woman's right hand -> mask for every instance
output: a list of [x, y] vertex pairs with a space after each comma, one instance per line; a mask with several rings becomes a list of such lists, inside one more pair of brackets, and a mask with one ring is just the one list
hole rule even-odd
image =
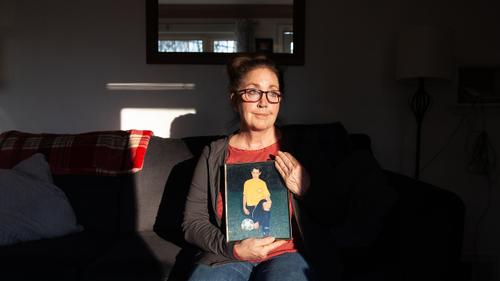
[[249, 210], [245, 207], [243, 207], [243, 211], [245, 215], [249, 215], [250, 214]]
[[280, 240], [276, 241], [274, 237], [266, 237], [264, 238], [249, 238], [241, 241], [235, 244], [234, 250], [239, 259], [244, 260], [253, 260], [266, 258], [269, 252], [278, 247], [282, 245], [287, 242], [284, 240]]

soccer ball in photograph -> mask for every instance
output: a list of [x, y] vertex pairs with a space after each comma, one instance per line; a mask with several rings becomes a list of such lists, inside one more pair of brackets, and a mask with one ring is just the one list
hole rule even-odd
[[250, 231], [254, 229], [254, 223], [252, 219], [246, 218], [242, 220], [241, 225], [241, 229], [243, 230]]

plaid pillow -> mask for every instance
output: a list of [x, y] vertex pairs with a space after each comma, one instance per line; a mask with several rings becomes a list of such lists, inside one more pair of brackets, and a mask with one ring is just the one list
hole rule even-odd
[[35, 134], [16, 131], [8, 131], [0, 134], [0, 168], [11, 168], [21, 161], [36, 153], [43, 153], [47, 159], [53, 174], [107, 175], [111, 176], [116, 175], [133, 173], [141, 170], [149, 141], [154, 132], [147, 130], [130, 130], [126, 131], [101, 131], [76, 134]]

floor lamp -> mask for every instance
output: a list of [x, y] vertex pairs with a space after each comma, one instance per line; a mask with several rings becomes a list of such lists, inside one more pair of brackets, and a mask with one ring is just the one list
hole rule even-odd
[[420, 165], [421, 135], [421, 130], [424, 117], [432, 103], [432, 99], [425, 89], [425, 82], [430, 79], [443, 79], [450, 80], [452, 76], [452, 51], [451, 47], [452, 35], [450, 30], [435, 27], [425, 26], [417, 26], [398, 33], [397, 44], [397, 59], [396, 70], [397, 80], [418, 80], [418, 89], [409, 100], [409, 105], [416, 119], [416, 137], [415, 160], [415, 179], [419, 179]]

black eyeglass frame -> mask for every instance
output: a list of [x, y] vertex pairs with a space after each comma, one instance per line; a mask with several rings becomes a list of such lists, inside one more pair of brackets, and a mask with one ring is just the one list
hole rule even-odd
[[[262, 98], [264, 94], [265, 94], [267, 101], [271, 104], [276, 104], [281, 102], [282, 94], [280, 91], [276, 90], [263, 91], [258, 89], [252, 88], [248, 88], [246, 89], [242, 89], [237, 91], [237, 92], [241, 99], [245, 102], [249, 102], [254, 103], [259, 102]], [[242, 97], [250, 91], [254, 91], [258, 93], [260, 98], [254, 101], [252, 100], [244, 100], [246, 99]], [[278, 101], [274, 102], [269, 99], [268, 93], [269, 93], [272, 92], [277, 93], [278, 97]]]

